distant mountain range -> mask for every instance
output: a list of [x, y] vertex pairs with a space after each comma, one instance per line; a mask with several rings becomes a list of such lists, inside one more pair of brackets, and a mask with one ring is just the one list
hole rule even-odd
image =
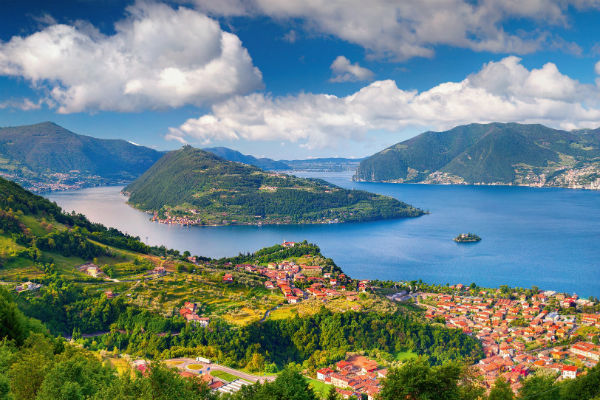
[[135, 145], [124, 140], [99, 139], [74, 133], [51, 122], [46, 122], [34, 125], [0, 128], [0, 175], [16, 181], [29, 189], [36, 191], [52, 190], [121, 183], [135, 179], [150, 167], [164, 153], [142, 146]]
[[345, 158], [313, 158], [315, 159], [295, 160], [281, 160], [285, 163], [290, 166], [291, 169], [298, 170], [303, 170], [325, 172], [355, 171], [363, 159]]
[[[226, 160], [238, 162], [267, 170], [356, 171], [354, 179], [360, 181], [374, 181], [399, 183], [515, 185], [600, 189], [600, 129], [566, 131], [553, 129], [540, 125], [492, 123], [460, 126], [445, 132], [427, 132], [392, 146], [365, 159], [323, 158], [300, 160], [275, 160], [250, 156], [224, 147], [213, 147], [206, 150]], [[39, 192], [55, 190], [76, 189], [89, 186], [127, 184], [141, 175], [166, 153], [120, 140], [99, 139], [74, 133], [51, 122], [25, 126], [0, 128], [0, 175], [17, 182], [29, 190]]]
[[293, 224], [347, 222], [418, 216], [424, 213], [420, 210], [392, 198], [361, 191], [344, 189], [321, 180], [300, 178], [285, 174], [264, 171], [256, 167], [226, 160], [206, 151], [186, 146], [179, 150], [167, 153], [139, 178], [123, 190], [130, 195], [129, 202], [137, 208], [154, 213], [154, 218], [162, 222], [171, 223], [209, 225], [246, 224]]
[[[123, 140], [100, 139], [77, 134], [51, 122], [44, 122], [32, 125], [0, 128], [0, 176], [17, 182], [27, 189], [36, 192], [72, 189], [77, 189], [90, 186], [125, 184], [137, 178], [165, 153]], [[303, 169], [324, 171], [354, 170], [358, 164], [358, 160], [344, 159], [325, 159], [278, 161], [267, 158], [258, 158], [224, 147], [216, 147], [205, 149], [227, 160], [252, 165], [265, 170], [278, 170]]]
[[205, 148], [203, 149], [229, 161], [239, 162], [258, 167], [267, 170], [300, 170], [323, 171], [354, 171], [358, 166], [362, 159], [340, 158], [319, 158], [300, 160], [282, 160], [278, 161], [268, 158], [257, 158], [250, 155], [245, 155], [237, 151], [224, 147], [216, 147], [214, 148]]
[[286, 163], [273, 160], [269, 158], [259, 158], [249, 155], [245, 155], [238, 151], [223, 147], [215, 147], [213, 148], [204, 148], [203, 150], [214, 154], [229, 161], [240, 162], [245, 164], [252, 165], [265, 170], [288, 170], [292, 168]]
[[530, 125], [511, 123], [492, 123], [460, 126], [445, 132], [427, 132], [392, 146], [363, 160], [358, 167], [354, 179], [360, 181], [374, 181], [400, 183], [465, 184], [545, 186], [594, 189], [600, 189], [600, 129], [566, 131], [549, 128], [542, 125]]

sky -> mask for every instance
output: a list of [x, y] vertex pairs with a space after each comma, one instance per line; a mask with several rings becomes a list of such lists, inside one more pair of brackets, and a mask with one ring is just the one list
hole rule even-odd
[[186, 143], [198, 147], [226, 146], [256, 156], [278, 159], [298, 159], [318, 157], [364, 157], [427, 130], [442, 131], [462, 124], [496, 122], [540, 123], [562, 129], [600, 128], [600, 0], [248, 0], [184, 0], [162, 1], [132, 0], [1, 0], [0, 5], [0, 127], [52, 121], [74, 132], [104, 138], [119, 138], [161, 150], [174, 149]]

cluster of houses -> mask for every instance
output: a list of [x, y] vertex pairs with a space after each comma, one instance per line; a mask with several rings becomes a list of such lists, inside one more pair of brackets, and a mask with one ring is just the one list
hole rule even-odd
[[208, 327], [210, 319], [206, 317], [201, 317], [197, 315], [198, 307], [196, 303], [189, 302], [185, 302], [183, 307], [179, 311], [180, 315], [188, 322], [190, 322], [202, 327]]
[[[154, 212], [153, 216], [150, 221], [161, 223], [164, 224], [185, 225], [184, 226], [201, 224], [202, 220], [199, 218], [194, 218], [187, 216], [173, 216], [166, 212], [165, 213], [165, 218], [159, 218], [158, 212]], [[190, 210], [192, 214], [196, 214], [195, 210]]]
[[386, 377], [387, 369], [381, 369], [376, 362], [360, 355], [353, 355], [344, 360], [337, 363], [334, 368], [323, 368], [317, 371], [317, 379], [324, 382], [335, 386], [338, 393], [343, 399], [356, 398], [361, 398], [364, 393], [369, 400], [376, 399], [381, 387], [381, 379]]
[[42, 286], [42, 284], [35, 283], [30, 281], [22, 283], [16, 285], [15, 290], [16, 292], [33, 291], [40, 289]]
[[100, 268], [100, 267], [92, 263], [86, 263], [77, 267], [78, 270], [90, 276], [95, 278], [103, 276], [104, 274]]
[[479, 297], [459, 294], [420, 293], [418, 298], [421, 305], [427, 308], [426, 317], [433, 320], [443, 319], [448, 327], [456, 328], [476, 337], [481, 341], [485, 356], [476, 366], [489, 388], [500, 375], [504, 377], [516, 392], [520, 387], [522, 379], [538, 369], [546, 369], [560, 375], [559, 379], [574, 378], [586, 368], [590, 368], [596, 365], [600, 357], [600, 347], [590, 342], [579, 342], [569, 346], [559, 344], [573, 338], [579, 326], [584, 325], [600, 328], [600, 314], [565, 315], [548, 309], [550, 303], [566, 309], [579, 305], [592, 305], [588, 300], [581, 300], [575, 295], [571, 297], [549, 291], [536, 294], [529, 298], [523, 294], [517, 300], [495, 297], [487, 297], [487, 293], [482, 292]]
[[166, 275], [167, 273], [167, 271], [165, 267], [163, 266], [157, 266], [155, 267], [146, 274], [152, 276], [157, 277], [161, 277]]
[[[346, 284], [350, 281], [344, 273], [335, 276], [330, 272], [323, 272], [323, 267], [316, 265], [297, 265], [294, 261], [285, 260], [278, 263], [270, 263], [265, 267], [248, 264], [237, 264], [234, 269], [263, 275], [268, 279], [264, 284], [267, 289], [274, 290], [279, 289], [290, 304], [294, 304], [309, 298], [314, 298], [325, 301], [329, 298], [345, 296], [353, 300], [358, 292], [348, 290]], [[368, 280], [359, 281], [358, 291], [366, 291], [370, 285]], [[289, 247], [293, 246], [295, 242], [283, 242], [284, 246]], [[309, 259], [310, 254], [303, 257]]]

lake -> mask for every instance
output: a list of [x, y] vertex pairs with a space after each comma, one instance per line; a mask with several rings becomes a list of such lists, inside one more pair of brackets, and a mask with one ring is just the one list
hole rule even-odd
[[[68, 211], [74, 210], [85, 214], [89, 219], [140, 237], [145, 242], [152, 245], [161, 245], [209, 257], [233, 256], [241, 252], [249, 252], [284, 241], [300, 241], [305, 239], [319, 245], [324, 255], [332, 258], [346, 272], [355, 278], [393, 280], [419, 280], [434, 283], [476, 283], [482, 286], [497, 287], [503, 284], [524, 287], [536, 285], [541, 288], [576, 293], [582, 296], [600, 296], [600, 192], [595, 191], [497, 186], [461, 186], [411, 185], [351, 182], [351, 173], [308, 173], [297, 172], [297, 176], [321, 178], [343, 187], [360, 189], [391, 196], [428, 211], [429, 215], [416, 218], [362, 223], [300, 226], [272, 226], [182, 227], [149, 222], [149, 215], [129, 207], [120, 193], [120, 187], [103, 187], [50, 194], [46, 196]], [[451, 240], [461, 232], [477, 233], [484, 240], [475, 244], [457, 244]]]

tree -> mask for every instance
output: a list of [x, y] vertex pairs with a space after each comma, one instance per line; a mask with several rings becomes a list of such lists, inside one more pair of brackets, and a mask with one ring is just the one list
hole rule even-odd
[[334, 386], [331, 386], [328, 393], [327, 398], [327, 400], [339, 400], [339, 396]]
[[9, 371], [9, 375], [11, 383], [11, 390], [16, 400], [27, 400], [35, 398], [43, 382], [48, 371], [51, 367], [53, 363], [53, 347], [49, 340], [38, 334], [32, 334], [26, 341], [18, 356], [17, 360], [13, 363]]
[[260, 371], [264, 369], [265, 360], [263, 355], [259, 353], [255, 352], [252, 356], [251, 360], [249, 361], [247, 365], [247, 369], [253, 372]]
[[6, 338], [10, 340], [14, 340], [18, 344], [22, 344], [28, 334], [27, 319], [19, 309], [9, 293], [4, 288], [0, 288], [0, 338]]
[[237, 400], [253, 400], [257, 399], [264, 400], [317, 400], [317, 398], [307, 381], [300, 373], [298, 369], [292, 366], [287, 366], [280, 374], [274, 382], [243, 387], [233, 398]]
[[114, 371], [103, 366], [96, 358], [89, 355], [85, 355], [78, 352], [74, 353], [72, 349], [68, 349], [63, 356], [65, 359], [55, 364], [46, 376], [41, 386], [36, 400], [69, 399], [90, 398], [103, 387], [111, 385], [116, 379]]
[[519, 391], [518, 399], [537, 400], [560, 400], [560, 394], [557, 386], [554, 386], [555, 376], [550, 375], [548, 376], [541, 376], [537, 375], [527, 379], [523, 383], [523, 385]]
[[499, 377], [495, 382], [488, 396], [488, 400], [514, 400], [514, 394], [509, 384], [503, 377]]
[[458, 382], [462, 372], [462, 368], [457, 363], [447, 363], [441, 366], [431, 368], [426, 359], [419, 357], [418, 358], [409, 360], [399, 368], [393, 368], [389, 370], [387, 378], [383, 381], [383, 385], [380, 394], [380, 399], [385, 400], [392, 400], [404, 398], [415, 399], [457, 399], [459, 394]]
[[0, 374], [0, 399], [8, 399], [10, 388], [10, 382], [8, 378], [4, 374]]

